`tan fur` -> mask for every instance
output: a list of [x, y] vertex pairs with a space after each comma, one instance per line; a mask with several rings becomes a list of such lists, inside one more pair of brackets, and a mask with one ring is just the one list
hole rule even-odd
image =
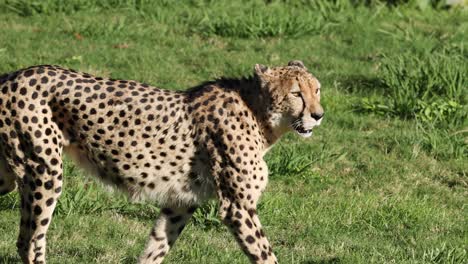
[[0, 194], [8, 193], [18, 185], [21, 196], [21, 222], [18, 240], [18, 251], [24, 263], [45, 263], [45, 237], [56, 202], [62, 190], [62, 155], [67, 153], [74, 162], [108, 185], [123, 191], [136, 200], [149, 199], [158, 203], [162, 209], [150, 236], [145, 250], [140, 259], [140, 263], [161, 263], [196, 208], [210, 198], [217, 198], [220, 203], [220, 217], [229, 228], [252, 263], [277, 263], [256, 213], [256, 206], [268, 180], [268, 169], [263, 159], [264, 154], [287, 131], [294, 130], [303, 137], [311, 136], [312, 128], [320, 124], [324, 112], [320, 104], [319, 83], [299, 61], [292, 61], [289, 66], [272, 68], [256, 65], [253, 77], [242, 79], [223, 79], [206, 83], [183, 92], [167, 91], [133, 81], [105, 79], [55, 66], [37, 66], [0, 76]]

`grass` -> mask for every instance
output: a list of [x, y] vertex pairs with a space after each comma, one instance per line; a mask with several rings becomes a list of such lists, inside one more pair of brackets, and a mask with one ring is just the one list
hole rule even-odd
[[[190, 1], [106, 0], [38, 1], [0, 0], [0, 73], [36, 64], [58, 64], [103, 76], [138, 80], [170, 89], [183, 89], [222, 75], [237, 76], [250, 74], [255, 63], [281, 65], [292, 59], [302, 59], [322, 83], [323, 106], [328, 114], [311, 139], [303, 140], [292, 134], [286, 135], [266, 156], [270, 171], [270, 183], [259, 205], [260, 217], [281, 263], [467, 263], [468, 238], [466, 198], [468, 194], [468, 146], [466, 117], [468, 18], [467, 10], [440, 7], [440, 1], [433, 1], [435, 8], [420, 1], [392, 1], [388, 6], [380, 1]], [[131, 204], [121, 194], [108, 192], [66, 161], [64, 191], [58, 205], [48, 238], [48, 263], [135, 263], [159, 209], [152, 203]], [[217, 218], [216, 202], [212, 202], [198, 210], [165, 263], [248, 263], [234, 240]], [[19, 222], [17, 193], [0, 197], [0, 263], [18, 263], [15, 245]], [[399, 104], [407, 99], [411, 104]]]
[[386, 97], [378, 97], [370, 100], [366, 96], [363, 100], [361, 107], [364, 110], [408, 118], [418, 118], [423, 122], [441, 125], [445, 127], [456, 127], [465, 124], [468, 116], [468, 93], [467, 89], [468, 78], [466, 71], [468, 65], [464, 56], [456, 56], [462, 52], [451, 55], [443, 54], [434, 54], [420, 58], [406, 54], [384, 59], [382, 63], [382, 84]]

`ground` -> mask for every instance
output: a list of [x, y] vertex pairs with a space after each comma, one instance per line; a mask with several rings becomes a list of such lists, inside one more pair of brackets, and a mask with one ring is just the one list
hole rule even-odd
[[[267, 156], [272, 178], [257, 211], [281, 263], [465, 263], [467, 259], [468, 232], [466, 200], [468, 192], [466, 122], [442, 128], [430, 128], [416, 119], [395, 114], [379, 114], [380, 105], [362, 103], [362, 98], [383, 101], [386, 97], [382, 83], [383, 67], [397, 55], [422, 60], [446, 55], [448, 60], [467, 59], [468, 11], [437, 9], [415, 5], [352, 7], [345, 1], [318, 1], [302, 5], [277, 1], [254, 1], [248, 4], [228, 1], [193, 1], [172, 6], [163, 1], [155, 5], [148, 1], [100, 1], [98, 5], [88, 1], [69, 1], [67, 5], [51, 0], [23, 6], [17, 1], [0, 2], [0, 73], [36, 64], [56, 64], [114, 78], [133, 79], [171, 89], [183, 89], [220, 76], [238, 76], [250, 74], [255, 63], [271, 65], [283, 64], [292, 59], [301, 59], [321, 82], [325, 119], [311, 138], [304, 140], [290, 133]], [[121, 195], [106, 191], [66, 161], [64, 191], [48, 235], [49, 263], [135, 263], [143, 247], [158, 210], [153, 204], [131, 204]], [[248, 263], [236, 243], [217, 218], [214, 203], [196, 212], [194, 220], [184, 232], [167, 258], [165, 263]], [[18, 263], [15, 247], [19, 219], [17, 194], [0, 197], [0, 263]]]

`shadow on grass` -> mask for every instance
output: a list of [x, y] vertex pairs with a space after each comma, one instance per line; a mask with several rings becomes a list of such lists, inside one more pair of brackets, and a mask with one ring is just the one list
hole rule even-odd
[[21, 263], [19, 256], [7, 255], [0, 255], [0, 263], [5, 264]]
[[336, 264], [341, 263], [340, 259], [336, 257], [331, 257], [333, 258], [329, 258], [317, 260], [308, 260], [301, 263], [303, 264]]
[[386, 87], [386, 86], [381, 79], [375, 77], [371, 78], [361, 75], [352, 75], [344, 77], [341, 81], [342, 86], [346, 91], [353, 92], [363, 93], [367, 94], [376, 92], [383, 93]]

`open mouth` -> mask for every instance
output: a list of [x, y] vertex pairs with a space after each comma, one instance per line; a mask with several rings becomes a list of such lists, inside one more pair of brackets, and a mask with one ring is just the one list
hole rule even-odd
[[312, 129], [307, 129], [300, 127], [296, 128], [295, 130], [300, 136], [305, 137], [309, 137], [311, 136], [313, 132], [312, 133]]

